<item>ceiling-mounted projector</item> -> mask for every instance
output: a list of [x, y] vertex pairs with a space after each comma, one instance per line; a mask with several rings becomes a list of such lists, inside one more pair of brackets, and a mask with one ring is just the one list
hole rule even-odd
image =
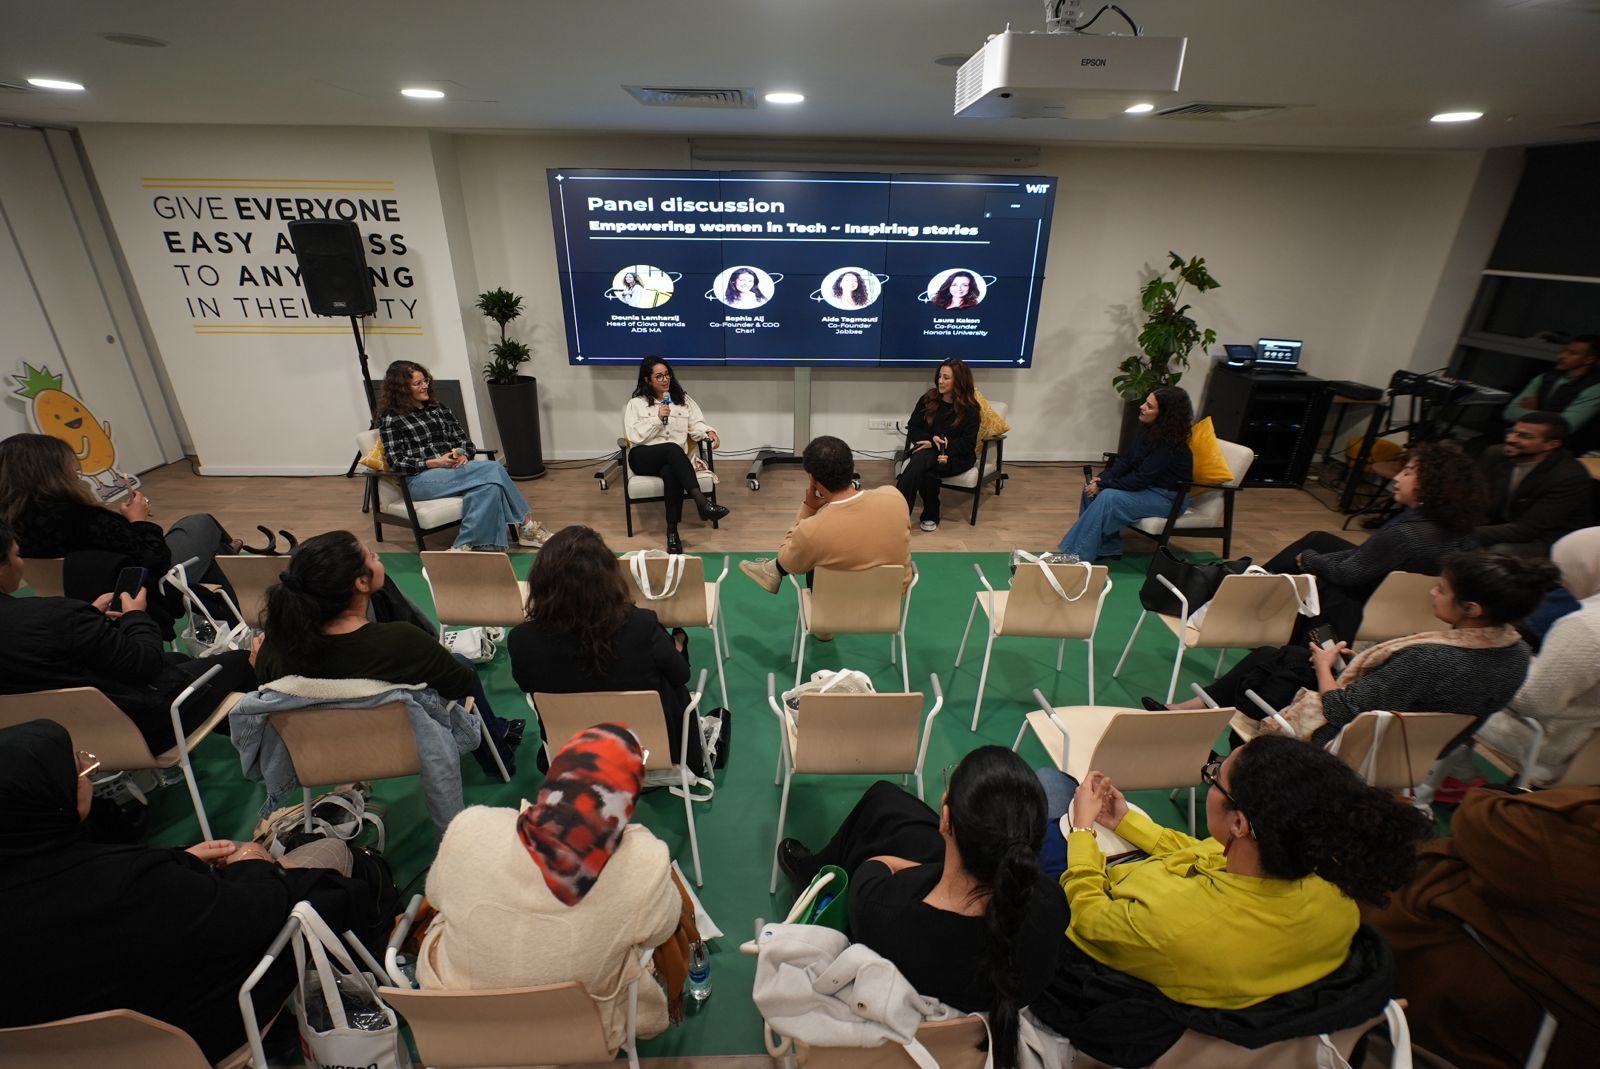
[[1187, 38], [1075, 33], [1024, 33], [1009, 31], [994, 35], [958, 71], [953, 114], [964, 117], [1101, 119], [1121, 114], [1134, 103], [1157, 103], [1178, 93]]

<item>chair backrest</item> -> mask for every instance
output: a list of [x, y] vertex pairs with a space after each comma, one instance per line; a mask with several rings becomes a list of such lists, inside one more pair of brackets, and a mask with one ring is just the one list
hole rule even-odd
[[1360, 714], [1344, 727], [1329, 748], [1373, 786], [1387, 790], [1409, 789], [1424, 781], [1442, 749], [1475, 719], [1463, 714], [1435, 712], [1394, 712], [1368, 711]]
[[266, 591], [278, 582], [280, 573], [287, 567], [287, 557], [278, 556], [240, 555], [221, 555], [215, 559], [232, 588], [237, 606], [246, 624], [253, 628], [261, 628]]
[[1217, 593], [1210, 602], [1201, 623], [1195, 646], [1214, 648], [1252, 648], [1264, 645], [1282, 645], [1289, 641], [1299, 609], [1299, 599], [1310, 596], [1314, 580], [1311, 576], [1255, 575], [1229, 575], [1223, 579]]
[[1600, 732], [1596, 732], [1576, 753], [1564, 773], [1548, 786], [1558, 787], [1600, 786]]
[[1113, 717], [1095, 746], [1085, 768], [1104, 772], [1123, 790], [1162, 789], [1199, 783], [1201, 769], [1236, 710], [1229, 708], [1193, 710], [1126, 710]]
[[[629, 560], [619, 558], [618, 565], [623, 573], [634, 604], [655, 612], [661, 624], [666, 627], [709, 627], [704, 564], [701, 557], [690, 555], [685, 558], [681, 580], [671, 596], [655, 600], [646, 599], [635, 578]], [[650, 588], [659, 592], [664, 586], [669, 560], [666, 556], [643, 557]]]
[[435, 603], [435, 616], [441, 624], [514, 626], [526, 620], [522, 591], [508, 553], [476, 552], [425, 551], [420, 554], [423, 570]]
[[826, 568], [816, 568], [812, 592], [810, 630], [827, 633], [894, 633], [900, 630], [902, 619], [902, 594], [905, 565], [881, 565], [860, 571], [848, 571]]
[[630, 728], [649, 752], [645, 766], [648, 771], [673, 768], [669, 738], [660, 695], [657, 691], [619, 691], [621, 692], [535, 693], [532, 700], [544, 729], [547, 745], [551, 755], [583, 729], [602, 723], [618, 723]]
[[796, 720], [794, 770], [799, 773], [872, 774], [902, 774], [917, 771], [924, 695], [920, 693], [808, 693], [801, 695]]
[[212, 1069], [194, 1039], [174, 1026], [130, 1010], [120, 1009], [62, 1019], [33, 1026], [0, 1029], [0, 1064], [10, 1069], [82, 1069], [87, 1066], [113, 1066], [117, 1069]]
[[1004, 615], [1004, 634], [1011, 635], [1066, 638], [1090, 638], [1095, 630], [1109, 577], [1109, 568], [1104, 565], [1095, 565], [1088, 569], [1076, 564], [1051, 564], [1050, 572], [1065, 593], [1076, 600], [1065, 600], [1050, 584], [1041, 566], [1031, 563], [1020, 564], [1012, 581]]
[[24, 558], [24, 579], [27, 585], [34, 594], [41, 597], [57, 597], [64, 596], [64, 558]]
[[1437, 577], [1396, 570], [1387, 575], [1366, 602], [1356, 640], [1378, 642], [1425, 632], [1447, 630], [1450, 626], [1435, 616], [1432, 608], [1431, 591], [1439, 581]]
[[[926, 1047], [934, 1063], [942, 1069], [981, 1069], [986, 1063], [986, 1043], [988, 1032], [981, 1017], [967, 1016], [944, 1021], [924, 1023], [917, 1029], [916, 1039]], [[806, 1047], [806, 1066], [830, 1069], [912, 1069], [917, 1064], [902, 1044], [890, 1041], [877, 1046], [864, 1048]]]
[[[1282, 1040], [1252, 1049], [1192, 1030], [1185, 1030], [1175, 1044], [1150, 1065], [1149, 1069], [1278, 1069], [1283, 1066], [1337, 1064], [1320, 1059], [1321, 1038], [1314, 1035]], [[1328, 1039], [1343, 1058], [1348, 1059], [1361, 1039], [1386, 1019], [1380, 1014], [1366, 1022], [1328, 1034]]]
[[420, 1061], [433, 1069], [464, 1069], [468, 1067], [558, 1065], [611, 1061], [616, 1052], [609, 1048], [597, 1007], [581, 983], [571, 982], [533, 987], [468, 991], [419, 990], [382, 987], [378, 993], [411, 1027]]
[[106, 772], [158, 768], [159, 762], [132, 720], [96, 688], [79, 687], [0, 696], [0, 727], [8, 727], [38, 719], [57, 721], [68, 730], [75, 747], [95, 753]]
[[1233, 476], [1225, 485], [1238, 487], [1255, 460], [1255, 452], [1251, 447], [1219, 438], [1216, 443]]
[[268, 719], [288, 750], [298, 781], [306, 788], [351, 780], [378, 779], [414, 775], [420, 771], [420, 761], [407, 707], [402, 702], [391, 702], [369, 708], [322, 707], [271, 713]]
[[[398, 485], [399, 476], [390, 476], [377, 479], [378, 494], [380, 507], [385, 509], [398, 505], [401, 501]], [[368, 429], [356, 433], [356, 440], [359, 452], [362, 457], [368, 456], [381, 437], [377, 429]], [[372, 470], [363, 468], [363, 471]]]

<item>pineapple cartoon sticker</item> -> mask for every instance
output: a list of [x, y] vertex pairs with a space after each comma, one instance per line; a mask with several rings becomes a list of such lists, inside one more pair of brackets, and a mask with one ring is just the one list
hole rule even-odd
[[35, 431], [66, 442], [80, 462], [82, 475], [102, 500], [112, 500], [122, 496], [138, 485], [138, 480], [115, 469], [116, 453], [110, 421], [99, 421], [88, 407], [76, 397], [63, 389], [64, 376], [51, 373], [47, 366], [33, 367], [24, 360], [22, 373], [11, 376], [18, 386], [13, 393], [30, 402], [29, 412]]

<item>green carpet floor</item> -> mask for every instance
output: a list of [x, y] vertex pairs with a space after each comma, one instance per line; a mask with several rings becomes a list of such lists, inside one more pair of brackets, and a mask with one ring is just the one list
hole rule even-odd
[[[755, 959], [737, 952], [759, 918], [782, 917], [792, 900], [782, 881], [776, 897], [767, 893], [780, 797], [772, 779], [777, 755], [776, 721], [766, 706], [767, 674], [776, 673], [780, 692], [794, 681], [789, 654], [795, 603], [789, 586], [773, 597], [740, 574], [735, 555], [723, 590], [733, 656], [725, 665], [734, 726], [729, 766], [719, 774], [715, 800], [696, 808], [705, 882], [698, 893], [726, 935], [712, 945], [714, 997], [682, 1026], [641, 1045], [646, 1056], [761, 1053], [761, 1021], [749, 997]], [[917, 556], [921, 577], [913, 595], [908, 636], [912, 688], [932, 695], [928, 675], [938, 673], [947, 701], [933, 728], [924, 777], [929, 801], [937, 805], [942, 769], [982, 743], [1010, 745], [1038, 687], [1058, 705], [1085, 704], [1089, 698], [1082, 643], [1069, 643], [1063, 672], [1055, 673], [1055, 641], [1017, 638], [996, 641], [979, 732], [968, 730], [985, 642], [981, 612], [960, 670], [952, 666], [978, 582], [972, 564], [979, 563], [997, 589], [1007, 583], [1007, 555], [941, 553]], [[1140, 694], [1161, 694], [1170, 671], [1171, 633], [1159, 626], [1146, 628], [1119, 681], [1110, 675], [1139, 610], [1137, 594], [1149, 558], [1140, 556], [1111, 564], [1114, 588], [1106, 600], [1095, 651], [1098, 703], [1138, 707]], [[438, 844], [414, 778], [377, 783], [374, 794], [387, 807], [388, 856], [400, 884], [420, 890]], [[196, 751], [201, 787], [215, 835], [248, 838], [264, 793], [243, 780], [229, 740], [212, 736]], [[787, 832], [816, 847], [825, 842], [870, 778], [798, 778], [792, 792]], [[900, 672], [888, 663], [888, 642], [881, 636], [842, 636], [829, 644], [810, 643], [806, 669], [853, 667], [869, 672], [880, 690], [899, 690]], [[540, 779], [530, 752], [535, 742], [532, 722], [520, 769], [509, 785], [492, 781], [470, 759], [463, 762], [466, 803], [511, 806], [535, 793]], [[157, 792], [152, 799], [148, 839], [155, 844], [187, 844], [199, 839], [198, 827], [182, 785]], [[663, 839], [692, 879], [692, 868], [681, 802], [662, 789], [645, 794], [635, 817]], [[482, 670], [494, 710], [506, 719], [529, 715], [504, 654]], [[385, 568], [425, 611], [433, 609], [414, 554], [386, 553]], [[690, 632], [694, 669], [710, 668], [705, 707], [722, 704], [708, 631]], [[1185, 828], [1187, 814], [1159, 791], [1132, 795], [1161, 823]], [[1187, 659], [1179, 690], [1210, 678], [1215, 655], [1197, 652]], [[1030, 761], [1044, 763], [1043, 751], [1030, 739], [1021, 750]], [[530, 555], [514, 556], [520, 575], [533, 562]], [[719, 555], [706, 559], [708, 576], [721, 570]]]

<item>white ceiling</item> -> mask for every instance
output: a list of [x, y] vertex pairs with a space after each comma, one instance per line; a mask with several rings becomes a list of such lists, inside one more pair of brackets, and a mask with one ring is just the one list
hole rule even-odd
[[[1122, 117], [1106, 121], [960, 119], [951, 115], [955, 71], [932, 58], [974, 52], [991, 32], [1042, 28], [1039, 0], [674, 0], [656, 4], [535, 0], [275, 0], [0, 0], [0, 83], [52, 76], [85, 83], [86, 93], [0, 90], [0, 120], [57, 125], [110, 122], [405, 126], [452, 130], [553, 130], [694, 135], [1049, 142], [1068, 141], [1401, 149], [1474, 148], [1596, 138], [1600, 122], [1600, 0], [1119, 0], [1150, 34], [1190, 38], [1178, 103], [1193, 101], [1293, 105], [1274, 116], [1235, 122]], [[807, 103], [732, 111], [642, 107], [620, 87], [634, 84], [800, 90]], [[165, 49], [129, 47], [102, 40], [107, 32], [137, 33], [171, 42]], [[1479, 122], [1446, 128], [1426, 121], [1435, 111], [1483, 110]], [[397, 94], [405, 84], [443, 88], [445, 101], [415, 102]], [[1110, 11], [1094, 29], [1118, 27]]]

